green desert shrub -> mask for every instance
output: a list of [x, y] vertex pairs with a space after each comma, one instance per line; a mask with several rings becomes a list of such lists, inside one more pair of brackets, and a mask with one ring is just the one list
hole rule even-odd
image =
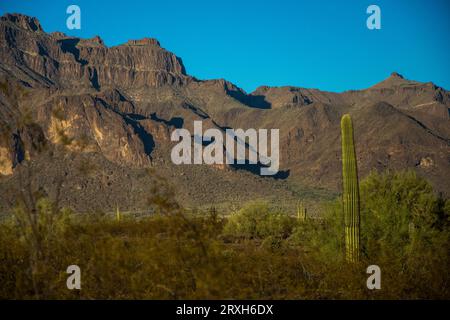
[[290, 246], [301, 246], [322, 263], [327, 263], [328, 261], [339, 262], [343, 262], [344, 248], [344, 225], [342, 207], [341, 201], [336, 200], [328, 202], [322, 204], [322, 215], [320, 219], [310, 219], [296, 223], [293, 228], [292, 232], [288, 239]]
[[293, 227], [293, 219], [284, 213], [274, 211], [270, 209], [267, 203], [263, 202], [252, 202], [247, 204], [239, 211], [230, 215], [224, 228], [223, 235], [236, 238], [257, 239], [263, 239], [269, 237], [280, 239], [283, 239], [289, 236]]
[[448, 223], [449, 216], [445, 209], [445, 202], [435, 194], [431, 185], [424, 179], [416, 175], [415, 171], [404, 171], [400, 172], [371, 173], [361, 184], [361, 194], [362, 238], [365, 248], [365, 254], [372, 258], [384, 255], [396, 255], [405, 256], [408, 252], [412, 254], [411, 246], [430, 241], [439, 238], [443, 241], [442, 246], [447, 246], [445, 239], [449, 232]]

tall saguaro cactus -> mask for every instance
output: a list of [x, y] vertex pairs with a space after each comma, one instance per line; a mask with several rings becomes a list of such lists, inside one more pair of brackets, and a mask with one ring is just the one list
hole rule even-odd
[[359, 190], [356, 155], [355, 151], [353, 130], [352, 121], [350, 115], [346, 114], [341, 118], [342, 163], [343, 189], [343, 206], [345, 226], [345, 244], [346, 260], [349, 262], [355, 262], [359, 261], [360, 255], [360, 213]]

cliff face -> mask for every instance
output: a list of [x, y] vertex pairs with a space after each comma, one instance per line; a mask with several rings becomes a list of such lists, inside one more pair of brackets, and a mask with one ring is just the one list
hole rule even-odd
[[[450, 93], [434, 84], [410, 81], [395, 73], [369, 89], [337, 93], [294, 87], [261, 87], [249, 94], [224, 79], [201, 81], [187, 75], [181, 60], [161, 47], [156, 39], [131, 40], [122, 45], [108, 48], [99, 37], [80, 39], [58, 33], [46, 34], [36, 18], [8, 14], [0, 18], [0, 206], [7, 206], [14, 203], [21, 164], [28, 159], [35, 168], [34, 184], [50, 195], [58, 178], [65, 177], [62, 204], [84, 211], [96, 208], [104, 210], [112, 209], [118, 201], [123, 208], [137, 208], [145, 206], [149, 188], [153, 182], [146, 177], [146, 168], [152, 168], [176, 186], [178, 197], [182, 202], [193, 205], [260, 198], [283, 202], [297, 199], [297, 194], [308, 188], [320, 187], [332, 192], [339, 191], [341, 178], [339, 120], [342, 114], [349, 112], [354, 117], [356, 148], [360, 173], [363, 178], [370, 170], [400, 169], [411, 168], [427, 178], [442, 192], [450, 194]], [[194, 120], [202, 120], [204, 128], [280, 128], [280, 175], [275, 178], [264, 178], [254, 174], [260, 170], [243, 166], [177, 166], [171, 163], [170, 154], [173, 144], [169, 137], [174, 128], [186, 128], [191, 131]], [[94, 163], [94, 171], [85, 176], [79, 171], [87, 159]], [[60, 152], [63, 145], [69, 155]]]
[[99, 37], [86, 40], [66, 36], [62, 33], [46, 34], [36, 19], [21, 15], [12, 15], [8, 14], [0, 18], [0, 53], [4, 64], [11, 67], [11, 72], [23, 73], [24, 78], [32, 82], [38, 82], [46, 86], [55, 85], [67, 88], [71, 88], [83, 86], [96, 88], [105, 87], [135, 87], [150, 86], [157, 87], [165, 85], [179, 85], [188, 81], [183, 64], [180, 59], [173, 54], [160, 47], [159, 42], [153, 39], [132, 40], [123, 45], [107, 48]]

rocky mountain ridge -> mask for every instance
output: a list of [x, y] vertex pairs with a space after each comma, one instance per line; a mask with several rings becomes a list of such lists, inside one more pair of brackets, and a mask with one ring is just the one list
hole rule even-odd
[[[338, 93], [295, 87], [260, 87], [250, 94], [224, 79], [200, 80], [188, 75], [180, 58], [165, 49], [154, 39], [131, 40], [122, 45], [107, 48], [100, 37], [80, 39], [58, 33], [46, 34], [37, 19], [17, 14], [7, 14], [0, 18], [0, 120], [2, 127], [0, 143], [0, 189], [7, 191], [17, 185], [17, 173], [25, 159], [30, 159], [38, 169], [34, 184], [49, 194], [53, 194], [54, 180], [61, 176], [71, 177], [65, 182], [62, 203], [83, 211], [98, 206], [100, 210], [114, 207], [118, 201], [126, 208], [144, 207], [147, 188], [153, 181], [143, 173], [150, 167], [175, 184], [180, 201], [191, 204], [230, 202], [263, 197], [294, 201], [311, 190], [323, 189], [338, 193], [340, 186], [340, 154], [339, 121], [342, 114], [349, 112], [354, 117], [357, 149], [361, 177], [373, 170], [412, 168], [427, 178], [441, 191], [448, 194], [450, 190], [450, 92], [433, 84], [410, 81], [395, 73], [383, 81], [365, 90], [355, 90]], [[176, 166], [170, 162], [170, 133], [176, 128], [186, 128], [192, 131], [193, 120], [202, 120], [204, 128], [280, 128], [281, 174], [274, 178], [261, 177], [249, 166]], [[79, 168], [88, 158], [95, 162], [96, 171], [87, 177], [80, 175]], [[69, 145], [70, 159], [58, 152], [63, 131], [64, 137], [74, 142]], [[4, 208], [14, 202], [14, 193], [2, 192]], [[42, 148], [54, 150], [51, 157], [40, 154]]]

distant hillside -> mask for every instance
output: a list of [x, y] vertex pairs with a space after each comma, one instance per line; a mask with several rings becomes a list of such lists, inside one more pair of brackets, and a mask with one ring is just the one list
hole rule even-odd
[[[342, 113], [351, 113], [354, 119], [358, 160], [361, 177], [373, 170], [412, 168], [430, 180], [438, 190], [450, 195], [450, 92], [433, 84], [407, 80], [395, 72], [385, 80], [368, 89], [338, 93], [294, 87], [261, 87], [249, 94], [226, 80], [199, 80], [188, 75], [180, 58], [161, 47], [156, 39], [131, 40], [122, 45], [108, 48], [98, 36], [92, 39], [79, 39], [59, 33], [46, 34], [37, 19], [19, 14], [7, 14], [0, 18], [0, 118], [2, 133], [0, 140], [0, 195], [2, 208], [14, 204], [15, 190], [19, 184], [17, 172], [24, 160], [31, 159], [34, 168], [33, 185], [42, 192], [52, 195], [61, 187], [61, 203], [79, 210], [112, 209], [118, 204], [125, 209], [143, 208], [154, 180], [144, 169], [151, 168], [175, 185], [179, 200], [188, 205], [201, 205], [240, 201], [262, 197], [282, 202], [294, 200], [303, 195], [320, 196], [340, 192], [340, 147], [339, 123]], [[174, 166], [170, 159], [172, 129], [183, 127], [192, 130], [193, 120], [202, 120], [204, 128], [280, 128], [281, 168], [283, 175], [277, 178], [258, 176], [246, 167], [191, 165]], [[58, 149], [60, 129], [73, 141], [83, 141], [83, 146], [71, 144], [67, 155]], [[80, 169], [86, 161], [94, 166], [89, 174], [82, 174]], [[41, 153], [43, 146], [52, 152]], [[65, 182], [56, 184], [62, 176]]]

